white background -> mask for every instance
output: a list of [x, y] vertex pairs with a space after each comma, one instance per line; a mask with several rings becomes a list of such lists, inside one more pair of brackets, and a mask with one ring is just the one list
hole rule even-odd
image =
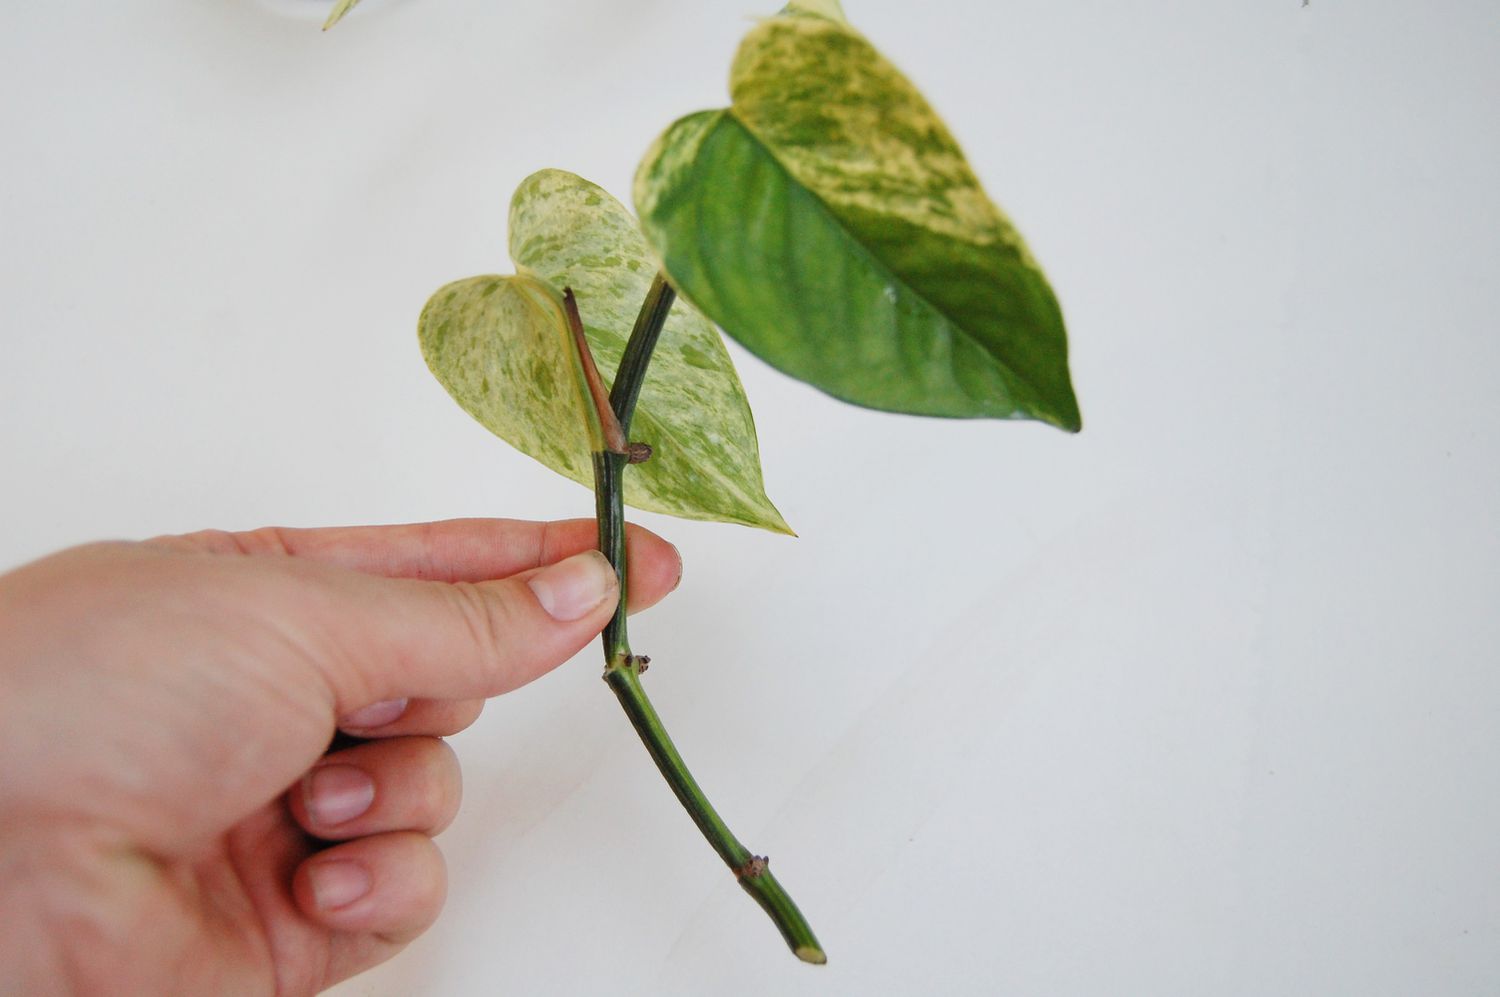
[[[661, 782], [602, 682], [596, 650], [491, 708], [455, 745], [466, 765], [466, 807], [443, 841], [453, 877], [449, 910], [427, 937], [341, 994], [1493, 994], [1500, 990], [1500, 388], [1500, 21], [1490, 0], [1162, 0], [1150, 2], [847, 2], [849, 16], [929, 94], [1048, 270], [1065, 306], [1086, 430], [1075, 438], [1038, 425], [914, 420], [847, 408], [735, 351], [758, 421], [769, 489], [801, 539], [639, 515], [684, 550], [685, 586], [633, 630], [655, 665], [647, 683], [688, 759], [741, 837], [772, 860], [829, 949], [827, 968], [799, 965], [706, 847]], [[748, 0], [370, 0], [327, 36], [317, 30], [327, 0], [114, 0], [108, 4], [10, 3], [0, 15], [1, 566], [87, 539], [198, 529], [591, 513], [591, 496], [492, 439], [453, 405], [422, 366], [413, 325], [426, 295], [448, 279], [509, 269], [503, 233], [509, 192], [533, 168], [564, 166], [624, 196], [643, 148], [676, 115], [723, 103], [728, 58], [759, 7]]]

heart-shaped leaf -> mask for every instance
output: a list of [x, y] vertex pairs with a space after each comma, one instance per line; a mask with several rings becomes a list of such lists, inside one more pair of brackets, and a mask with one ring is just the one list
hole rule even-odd
[[647, 154], [636, 177], [635, 199], [643, 230], [678, 290], [740, 342], [777, 368], [846, 401], [875, 408], [936, 416], [1034, 418], [1074, 431], [1081, 423], [1068, 372], [1065, 328], [1055, 296], [1017, 231], [985, 194], [948, 129], [909, 81], [845, 22], [833, 0], [794, 0], [785, 13], [762, 22], [743, 41], [731, 72], [731, 108], [688, 116], [671, 126]]
[[323, 30], [328, 30], [341, 20], [350, 10], [358, 4], [361, 0], [337, 0], [323, 26]]
[[[602, 189], [564, 170], [544, 170], [524, 180], [512, 198], [509, 247], [519, 275], [474, 277], [444, 286], [430, 299], [419, 321], [420, 341], [430, 369], [459, 404], [492, 432], [558, 472], [587, 485], [592, 481], [591, 452], [599, 448], [597, 418], [590, 402], [561, 304], [561, 288], [573, 288], [591, 350], [605, 379], [616, 367], [657, 268], [634, 221], [622, 205]], [[701, 314], [679, 298], [666, 321], [637, 404], [630, 437], [651, 444], [654, 456], [625, 475], [625, 502], [638, 508], [690, 518], [732, 522], [790, 534], [790, 529], [765, 494], [753, 421], [743, 390], [719, 333]]]

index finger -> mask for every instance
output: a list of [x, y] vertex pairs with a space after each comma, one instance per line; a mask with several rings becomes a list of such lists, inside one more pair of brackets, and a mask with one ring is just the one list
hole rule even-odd
[[[268, 527], [242, 532], [211, 530], [149, 541], [158, 544], [182, 544], [215, 554], [290, 556], [386, 577], [452, 582], [478, 582], [507, 577], [551, 564], [596, 546], [597, 524], [589, 519], [542, 522], [507, 519], [470, 518], [414, 524], [319, 528]], [[630, 565], [629, 608], [633, 611], [650, 607], [675, 588], [681, 576], [681, 559], [675, 547], [652, 532], [631, 524], [627, 526], [627, 555]]]

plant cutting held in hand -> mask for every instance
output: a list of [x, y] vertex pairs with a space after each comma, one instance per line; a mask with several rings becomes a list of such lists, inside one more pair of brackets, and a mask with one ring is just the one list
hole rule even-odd
[[[1068, 371], [1065, 333], [1057, 300], [1017, 232], [984, 193], [949, 131], [911, 84], [846, 22], [837, 0], [797, 0], [749, 32], [732, 65], [730, 107], [687, 115], [658, 138], [639, 167], [633, 192], [639, 223], [608, 193], [571, 173], [548, 169], [528, 177], [515, 193], [509, 214], [513, 276], [478, 276], [448, 284], [433, 295], [420, 318], [420, 342], [431, 370], [463, 408], [496, 434], [552, 469], [595, 488], [601, 548], [626, 583], [623, 506], [791, 532], [763, 488], [755, 431], [744, 393], [715, 325], [776, 368], [845, 401], [883, 410], [946, 417], [1030, 418], [1076, 432], [1081, 422]], [[647, 698], [640, 679], [648, 660], [629, 647], [623, 600], [604, 636], [605, 676], [657, 765], [704, 835], [804, 961], [826, 961], [812, 930], [767, 865], [734, 837], [692, 778]]]

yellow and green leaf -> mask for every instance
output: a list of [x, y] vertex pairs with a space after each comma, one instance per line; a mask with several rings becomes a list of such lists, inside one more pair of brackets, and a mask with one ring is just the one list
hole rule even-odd
[[[513, 197], [510, 216], [510, 251], [518, 275], [473, 277], [444, 286], [430, 299], [419, 320], [419, 337], [430, 369], [458, 403], [490, 431], [551, 468], [587, 486], [592, 480], [591, 453], [600, 447], [597, 416], [589, 400], [561, 302], [562, 288], [574, 290], [591, 350], [606, 381], [617, 364], [657, 268], [635, 222], [623, 206], [602, 189], [564, 170], [544, 170], [524, 180]], [[638, 508], [691, 518], [731, 522], [789, 533], [790, 529], [765, 494], [753, 421], [741, 384], [718, 332], [694, 307], [679, 299], [665, 322], [635, 413], [630, 436], [653, 446], [653, 457], [625, 476], [625, 502]]]
[[1068, 372], [1066, 336], [1060, 308], [1046, 279], [1014, 227], [987, 196], [948, 129], [913, 85], [843, 18], [836, 0], [794, 0], [781, 15], [762, 21], [743, 41], [732, 68], [730, 108], [691, 115], [673, 124], [648, 153], [636, 176], [635, 199], [643, 230], [678, 290], [741, 343], [774, 366], [841, 399], [873, 408], [937, 416], [1031, 418], [1076, 431], [1081, 423]]

